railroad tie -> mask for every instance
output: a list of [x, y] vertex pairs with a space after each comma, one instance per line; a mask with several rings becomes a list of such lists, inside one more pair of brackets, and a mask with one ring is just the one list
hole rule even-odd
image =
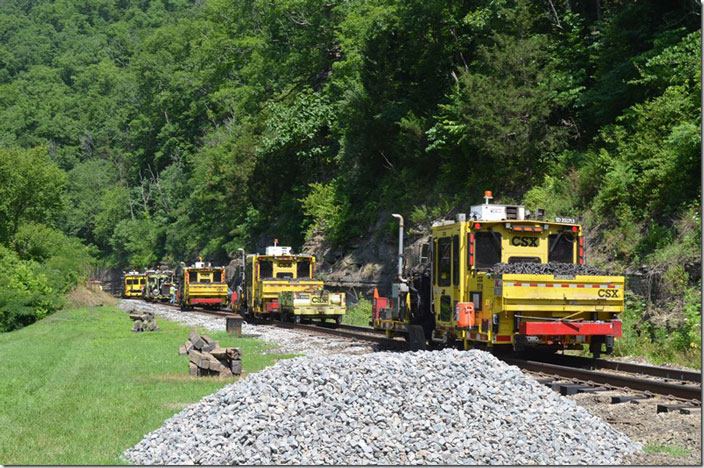
[[240, 348], [221, 348], [218, 342], [206, 335], [201, 335], [194, 331], [189, 334], [189, 337], [185, 344], [179, 347], [179, 355], [188, 355], [189, 363], [189, 375], [194, 376], [225, 376], [240, 375], [242, 371], [241, 352]]
[[611, 396], [611, 403], [614, 404], [629, 402], [637, 402], [641, 400], [646, 400], [652, 397], [645, 395], [632, 396], [634, 395], [624, 395], [620, 396]]
[[690, 405], [684, 404], [657, 404], [657, 413], [668, 412], [678, 412], [682, 414], [693, 414], [697, 412], [701, 412], [701, 407], [694, 407]]
[[559, 387], [559, 392], [563, 395], [572, 395], [580, 393], [592, 393], [597, 392], [606, 391], [607, 389], [600, 387], [582, 384], [561, 384]]

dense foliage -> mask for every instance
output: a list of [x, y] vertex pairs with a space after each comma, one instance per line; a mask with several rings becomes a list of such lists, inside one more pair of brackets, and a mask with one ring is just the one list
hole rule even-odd
[[[97, 247], [105, 265], [147, 267], [160, 260], [192, 260], [198, 254], [223, 263], [241, 246], [251, 249], [264, 237], [277, 237], [296, 248], [316, 229], [341, 244], [362, 236], [387, 211], [405, 212], [418, 222], [470, 207], [490, 188], [501, 202], [514, 201], [547, 208], [549, 214], [583, 216], [591, 237], [592, 261], [625, 267], [641, 263], [659, 264], [676, 276], [673, 266], [699, 258], [700, 226], [700, 11], [695, 1], [570, 0], [565, 2], [516, 0], [429, 1], [421, 0], [203, 0], [8, 0], [0, 8], [0, 147], [31, 149], [43, 144], [63, 175], [55, 176], [62, 195], [48, 191], [36, 210], [19, 214], [33, 223], [60, 204], [64, 214], [51, 226]], [[7, 220], [0, 233], [5, 245], [18, 235], [17, 214], [2, 206]]]
[[68, 236], [55, 227], [63, 213], [62, 198], [67, 177], [66, 173], [50, 160], [45, 149], [39, 147], [34, 149], [0, 150], [0, 172], [3, 182], [0, 186], [0, 238], [0, 331], [8, 331], [27, 325], [57, 310], [62, 304], [62, 297], [82, 279], [86, 279], [89, 273], [93, 254], [78, 238]]

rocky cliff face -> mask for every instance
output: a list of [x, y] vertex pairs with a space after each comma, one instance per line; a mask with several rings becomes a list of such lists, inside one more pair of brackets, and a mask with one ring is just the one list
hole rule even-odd
[[[303, 252], [315, 255], [317, 260], [316, 275], [325, 281], [326, 287], [350, 292], [354, 295], [361, 292], [367, 299], [372, 296], [374, 288], [378, 288], [381, 295], [388, 294], [397, 275], [398, 231], [392, 234], [385, 229], [390, 215], [381, 216], [365, 238], [347, 245], [333, 245], [321, 233], [317, 233], [303, 245]], [[404, 238], [404, 272], [417, 263], [419, 258], [421, 245], [427, 238], [424, 233], [412, 231], [410, 235], [407, 228]]]

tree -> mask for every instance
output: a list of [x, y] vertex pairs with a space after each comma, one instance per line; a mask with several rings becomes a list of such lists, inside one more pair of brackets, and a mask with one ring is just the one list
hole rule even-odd
[[468, 188], [480, 183], [504, 192], [519, 193], [536, 179], [576, 135], [576, 128], [567, 111], [579, 94], [580, 88], [574, 84], [551, 47], [550, 37], [537, 31], [540, 18], [527, 1], [519, 0], [514, 7], [504, 9], [503, 16], [508, 26], [493, 34], [489, 43], [479, 47], [476, 59], [468, 69], [460, 71], [457, 86], [449, 97], [449, 103], [443, 106], [435, 126], [429, 132], [432, 150], [440, 150], [447, 183], [456, 188]]
[[32, 221], [50, 224], [54, 223], [62, 208], [62, 195], [67, 179], [66, 173], [50, 160], [45, 147], [37, 147], [30, 149], [0, 149], [0, 204], [0, 244], [8, 244], [12, 239], [20, 226], [22, 222]]

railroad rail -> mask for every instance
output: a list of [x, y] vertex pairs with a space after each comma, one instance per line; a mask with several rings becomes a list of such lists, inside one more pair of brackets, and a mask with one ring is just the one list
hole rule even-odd
[[676, 383], [628, 375], [601, 372], [593, 370], [554, 364], [545, 362], [509, 357], [504, 357], [503, 360], [510, 365], [515, 365], [523, 370], [557, 376], [564, 378], [577, 380], [582, 382], [598, 384], [609, 387], [627, 388], [631, 390], [672, 397], [678, 399], [701, 402], [702, 389], [700, 385], [690, 385], [683, 381]]
[[550, 355], [537, 355], [531, 356], [532, 360], [548, 363], [573, 367], [578, 367], [586, 369], [595, 370], [603, 369], [624, 372], [632, 374], [660, 378], [669, 380], [698, 383], [701, 384], [702, 378], [701, 372], [682, 369], [648, 365], [612, 360], [590, 358], [586, 357], [555, 354]]
[[295, 329], [315, 333], [335, 336], [383, 345], [385, 347], [402, 350], [407, 349], [408, 345], [406, 341], [397, 339], [389, 338], [375, 330], [367, 327], [363, 327], [341, 324], [335, 327], [323, 324], [322, 325], [298, 324], [290, 322], [283, 322], [275, 320], [255, 319], [246, 319], [247, 323], [253, 323], [274, 326], [286, 329]]

